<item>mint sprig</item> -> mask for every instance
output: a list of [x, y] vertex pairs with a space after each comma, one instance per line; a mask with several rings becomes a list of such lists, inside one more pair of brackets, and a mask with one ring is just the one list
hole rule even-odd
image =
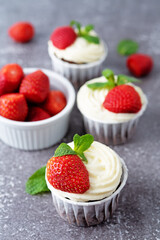
[[50, 191], [47, 186], [45, 179], [45, 172], [46, 166], [44, 166], [39, 169], [30, 177], [29, 178], [26, 183], [26, 192], [31, 195], [34, 195], [39, 193], [46, 192]]
[[138, 79], [124, 75], [121, 74], [117, 76], [117, 79], [116, 79], [113, 71], [109, 69], [106, 69], [102, 71], [102, 75], [105, 77], [107, 81], [105, 82], [96, 82], [88, 84], [87, 83], [87, 87], [93, 90], [105, 88], [109, 90], [110, 90], [117, 86], [132, 82], [141, 82]]
[[83, 161], [88, 162], [84, 154], [84, 150], [85, 151], [90, 147], [94, 140], [93, 136], [89, 134], [87, 134], [80, 136], [77, 134], [75, 134], [73, 138], [74, 146], [74, 150], [68, 145], [65, 143], [60, 144], [59, 146], [56, 150], [54, 156], [55, 157], [69, 155], [78, 155]]
[[139, 47], [138, 43], [130, 39], [123, 39], [125, 40], [120, 41], [117, 46], [117, 51], [120, 55], [127, 56], [128, 56], [137, 52]]
[[73, 19], [70, 23], [70, 26], [74, 26], [75, 25], [77, 29], [77, 33], [79, 37], [83, 37], [86, 40], [91, 43], [98, 44], [99, 44], [100, 40], [99, 41], [99, 37], [91, 35], [90, 32], [90, 31], [94, 29], [94, 25], [88, 24], [90, 25], [86, 25], [83, 29], [80, 23], [74, 20]]

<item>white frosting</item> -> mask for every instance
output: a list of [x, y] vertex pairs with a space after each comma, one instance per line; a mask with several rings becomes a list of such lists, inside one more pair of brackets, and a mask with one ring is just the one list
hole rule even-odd
[[[90, 188], [85, 193], [81, 194], [77, 194], [65, 192], [56, 189], [52, 187], [50, 183], [47, 181], [48, 186], [50, 190], [63, 197], [66, 197], [74, 201], [80, 201], [82, 202], [94, 200], [99, 200], [109, 196], [115, 191], [118, 186], [119, 185], [122, 173], [122, 166], [120, 158], [114, 151], [105, 145], [101, 143], [94, 141], [89, 149], [84, 152], [84, 154], [88, 161], [88, 163], [84, 163], [88, 171], [89, 175]], [[69, 145], [73, 148], [73, 142], [68, 144]]]
[[140, 88], [132, 84], [128, 84], [130, 85], [134, 87], [134, 88], [138, 93], [141, 99], [142, 106], [141, 110], [137, 113], [134, 114], [130, 113], [117, 113], [111, 112], [106, 109], [103, 107], [103, 103], [107, 94], [108, 94], [108, 90], [106, 89], [99, 89], [93, 90], [87, 87], [88, 82], [89, 83], [98, 82], [105, 82], [106, 78], [102, 76], [103, 77], [96, 78], [85, 83], [80, 89], [77, 95], [77, 105], [81, 113], [87, 117], [92, 119], [96, 121], [97, 120], [101, 122], [110, 123], [119, 123], [128, 121], [135, 117], [139, 112], [145, 108], [147, 104], [147, 100], [146, 97]]
[[[101, 40], [99, 44], [90, 43], [83, 38], [78, 36], [74, 43], [65, 49], [59, 49], [54, 46], [51, 40], [48, 43], [48, 48], [49, 54], [52, 58], [52, 55], [56, 55], [59, 59], [64, 59], [64, 60], [80, 64], [83, 63], [88, 63], [96, 61], [106, 54], [106, 50], [104, 45], [102, 41]], [[95, 36], [97, 34], [93, 31], [91, 31], [90, 34]]]

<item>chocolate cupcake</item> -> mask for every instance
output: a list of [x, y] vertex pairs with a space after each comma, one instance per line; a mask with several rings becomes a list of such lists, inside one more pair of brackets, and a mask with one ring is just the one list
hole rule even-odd
[[[53, 32], [48, 43], [48, 51], [51, 58], [54, 71], [55, 71], [68, 78], [73, 84], [77, 88], [80, 86], [86, 81], [94, 77], [99, 76], [101, 69], [102, 64], [106, 58], [108, 51], [105, 43], [99, 38], [94, 30], [94, 25], [88, 25], [84, 27], [81, 27], [80, 23], [75, 21], [71, 21], [71, 26], [67, 26], [59, 27], [53, 31]], [[73, 25], [77, 26], [74, 30]]]

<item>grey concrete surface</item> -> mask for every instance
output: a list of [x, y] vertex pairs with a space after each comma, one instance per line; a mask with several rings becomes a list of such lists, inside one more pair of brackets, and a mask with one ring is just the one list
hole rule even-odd
[[[108, 223], [104, 223], [95, 227], [83, 228], [67, 225], [58, 215], [52, 203], [51, 195], [47, 194], [32, 196], [25, 194], [25, 183], [28, 177], [37, 169], [46, 163], [49, 158], [53, 153], [56, 146], [40, 151], [22, 151], [9, 147], [0, 141], [0, 240], [49, 240], [58, 239], [62, 240], [79, 239], [91, 240], [95, 239], [120, 240], [139, 240], [143, 239], [148, 240], [156, 240], [160, 239], [160, 93], [160, 0], [134, 0], [107, 0], [83, 0], [79, 1], [75, 0], [26, 0], [28, 1], [18, 0], [13, 1], [5, 0], [0, 0], [0, 67], [7, 63], [16, 62], [20, 64], [24, 67], [42, 67], [51, 69], [51, 63], [47, 51], [47, 41], [52, 31], [56, 26], [68, 24], [72, 19], [76, 19], [84, 24], [91, 23], [95, 25], [97, 31], [103, 39], [107, 42], [109, 49], [109, 55], [103, 66], [111, 68], [117, 73], [129, 74], [125, 65], [126, 58], [116, 54], [116, 46], [119, 41], [124, 38], [128, 38], [135, 39], [140, 45], [139, 51], [151, 55], [154, 60], [154, 68], [152, 72], [149, 76], [142, 79], [141, 86], [148, 98], [149, 104], [146, 112], [140, 122], [135, 135], [127, 144], [114, 147], [114, 150], [125, 160], [129, 170], [129, 177], [120, 199], [119, 206], [114, 215], [112, 220]], [[36, 37], [29, 43], [24, 45], [14, 43], [7, 35], [7, 30], [10, 25], [18, 20], [26, 20], [30, 21], [34, 24], [36, 31]], [[79, 112], [75, 108], [72, 114], [72, 118], [69, 131], [63, 141], [68, 142], [76, 132], [80, 134], [84, 133], [82, 119]]]

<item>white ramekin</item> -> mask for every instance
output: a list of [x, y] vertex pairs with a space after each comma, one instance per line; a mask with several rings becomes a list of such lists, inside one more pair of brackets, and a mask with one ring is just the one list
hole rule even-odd
[[79, 108], [79, 110], [81, 113], [82, 114], [84, 123], [85, 131], [93, 135], [95, 140], [105, 144], [108, 145], [115, 145], [122, 144], [128, 141], [133, 135], [140, 118], [143, 114], [146, 109], [147, 105], [147, 99], [146, 102], [142, 107], [141, 109], [132, 119], [125, 122], [115, 123], [107, 123], [104, 121], [99, 121], [95, 119], [91, 118], [88, 117], [81, 112]]
[[122, 165], [122, 175], [120, 183], [116, 191], [110, 196], [104, 199], [96, 201], [86, 202], [76, 202], [65, 198], [58, 195], [54, 190], [53, 186], [48, 182], [47, 177], [46, 178], [45, 176], [47, 185], [50, 190], [51, 191], [54, 205], [58, 213], [64, 220], [70, 222], [68, 223], [73, 224], [79, 226], [90, 226], [99, 224], [102, 222], [111, 218], [113, 213], [117, 207], [118, 201], [120, 194], [121, 191], [125, 185], [128, 177], [128, 170], [124, 161], [120, 158]]
[[[58, 89], [62, 91], [65, 95], [67, 100], [67, 104], [65, 108], [61, 112], [54, 116], [45, 120], [38, 121], [32, 122], [22, 122], [10, 120], [0, 116], [0, 139], [5, 143], [10, 146], [20, 149], [27, 150], [35, 150], [47, 148], [53, 145], [62, 139], [66, 133], [68, 129], [70, 113], [73, 108], [75, 101], [75, 92], [73, 87], [67, 79], [60, 75], [52, 71], [41, 68], [41, 70], [49, 77], [50, 81], [50, 85], [51, 89]], [[33, 72], [40, 68], [24, 68], [24, 74], [28, 74]]]
[[64, 76], [71, 81], [75, 88], [77, 89], [82, 85], [88, 80], [99, 76], [101, 75], [101, 70], [102, 64], [105, 60], [108, 54], [108, 49], [106, 45], [106, 44], [103, 43], [105, 47], [105, 54], [97, 61], [91, 63], [81, 64], [75, 64], [64, 61], [58, 58], [52, 53], [48, 50], [49, 54], [50, 58], [51, 57], [53, 69], [54, 71], [59, 73]]

